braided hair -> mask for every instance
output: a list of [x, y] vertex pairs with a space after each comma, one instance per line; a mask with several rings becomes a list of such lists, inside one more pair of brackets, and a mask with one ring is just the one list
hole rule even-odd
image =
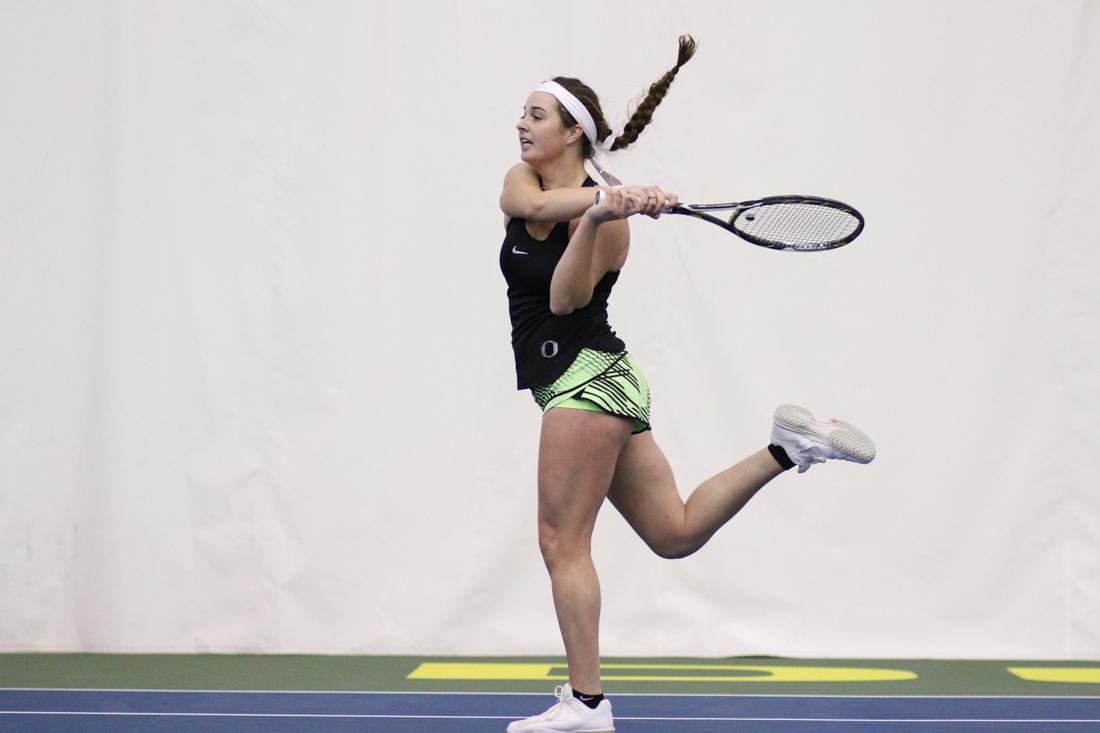
[[[651, 121], [656, 108], [664, 98], [680, 68], [692, 58], [698, 45], [690, 35], [684, 35], [679, 37], [679, 49], [677, 63], [658, 80], [651, 84], [643, 100], [632, 114], [623, 131], [615, 140], [611, 147], [612, 151], [623, 149], [635, 142], [640, 134]], [[601, 141], [611, 134], [611, 130], [605, 119], [596, 93], [588, 86], [576, 78], [564, 77], [555, 77], [554, 81], [560, 84], [581, 101], [593, 117], [597, 130], [597, 140]], [[558, 103], [558, 110], [565, 126], [571, 127], [577, 124], [576, 119]], [[591, 141], [585, 136], [583, 140], [583, 157], [587, 159], [593, 157], [595, 151]]]

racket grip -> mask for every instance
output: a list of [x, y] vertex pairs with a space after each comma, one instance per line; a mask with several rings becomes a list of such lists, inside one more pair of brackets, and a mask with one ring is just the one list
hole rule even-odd
[[[603, 195], [602, 190], [597, 190], [594, 199], [593, 205], [600, 205]], [[662, 209], [662, 213], [671, 213], [675, 212], [678, 207], [676, 206], [670, 206]]]

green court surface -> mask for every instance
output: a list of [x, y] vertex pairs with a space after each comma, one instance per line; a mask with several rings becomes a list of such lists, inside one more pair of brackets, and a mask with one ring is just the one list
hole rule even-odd
[[[0, 654], [0, 688], [48, 688], [52, 689], [467, 692], [547, 692], [568, 678], [561, 657], [304, 656], [300, 655]], [[667, 658], [604, 658], [602, 671], [605, 690], [609, 693], [888, 696], [1100, 696], [1100, 662], [917, 660], [841, 660], [740, 657], [711, 659]]]

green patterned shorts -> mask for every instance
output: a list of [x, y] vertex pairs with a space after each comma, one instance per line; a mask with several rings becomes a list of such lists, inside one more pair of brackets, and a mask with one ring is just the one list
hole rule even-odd
[[559, 407], [601, 412], [634, 420], [634, 435], [650, 429], [650, 394], [647, 381], [641, 370], [628, 352], [612, 353], [585, 348], [561, 377], [548, 386], [531, 388], [532, 395], [544, 413], [553, 407]]

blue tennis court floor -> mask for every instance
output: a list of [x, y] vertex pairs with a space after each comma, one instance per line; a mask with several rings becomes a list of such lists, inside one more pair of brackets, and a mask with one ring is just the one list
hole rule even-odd
[[[160, 691], [72, 689], [24, 689], [0, 688], [0, 731], [15, 733], [157, 733], [161, 732], [250, 733], [347, 732], [368, 733], [502, 733], [508, 721], [542, 712], [555, 701], [551, 694], [515, 693]], [[845, 696], [685, 694], [618, 694], [611, 697], [619, 733], [740, 733], [796, 733], [943, 732], [1100, 733], [1100, 698], [1067, 696]]]

